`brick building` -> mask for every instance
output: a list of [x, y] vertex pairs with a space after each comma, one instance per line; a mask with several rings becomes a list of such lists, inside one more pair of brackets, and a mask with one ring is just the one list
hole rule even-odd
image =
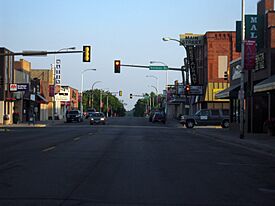
[[198, 46], [195, 48], [195, 52], [198, 74], [198, 78], [199, 84], [203, 85], [204, 89], [204, 96], [196, 96], [192, 98], [192, 108], [193, 112], [194, 112], [200, 109], [211, 108], [229, 108], [229, 99], [217, 99], [215, 96], [217, 93], [229, 87], [229, 81], [224, 79], [225, 72], [229, 72], [230, 65], [230, 61], [231, 61], [239, 57], [241, 55], [235, 51], [236, 37], [236, 32], [232, 31], [217, 31], [215, 32], [207, 32], [204, 36], [204, 42], [202, 46]]
[[[29, 120], [28, 119], [28, 115], [30, 112], [30, 107], [31, 103], [30, 96], [30, 90], [26, 91], [20, 91], [14, 92], [14, 93], [16, 100], [14, 104], [14, 112], [18, 113], [19, 115], [19, 120], [20, 122]], [[15, 61], [14, 64], [14, 83], [20, 84], [22, 83], [30, 85], [31, 80], [30, 76], [31, 68], [31, 63], [23, 59], [18, 60], [20, 61]]]

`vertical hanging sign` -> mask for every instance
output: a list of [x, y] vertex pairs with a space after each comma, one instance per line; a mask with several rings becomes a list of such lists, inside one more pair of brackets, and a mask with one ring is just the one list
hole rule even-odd
[[56, 60], [55, 75], [55, 85], [61, 85], [61, 60], [59, 59]]
[[256, 60], [256, 42], [254, 41], [249, 40], [245, 40], [245, 49], [244, 54], [245, 52], [244, 61], [244, 68], [247, 70], [251, 70], [255, 68]]

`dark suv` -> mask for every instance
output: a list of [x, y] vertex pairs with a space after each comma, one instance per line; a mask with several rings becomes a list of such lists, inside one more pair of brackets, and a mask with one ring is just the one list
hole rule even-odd
[[83, 121], [83, 118], [81, 112], [78, 110], [72, 110], [68, 112], [66, 116], [66, 122], [70, 122], [74, 121], [81, 122]]
[[219, 125], [223, 127], [221, 128], [228, 128], [229, 126], [229, 110], [225, 109], [203, 109], [198, 111], [193, 115], [185, 115], [181, 116], [180, 124], [186, 125], [187, 128], [192, 128], [196, 125], [200, 126], [213, 125]]

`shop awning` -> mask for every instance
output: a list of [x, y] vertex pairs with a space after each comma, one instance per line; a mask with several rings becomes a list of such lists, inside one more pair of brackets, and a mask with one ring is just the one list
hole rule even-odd
[[254, 92], [264, 92], [268, 91], [273, 90], [275, 89], [275, 75], [272, 76], [263, 81], [259, 83], [254, 86]]
[[37, 94], [38, 100], [38, 102], [46, 104], [47, 102], [48, 104], [48, 100], [46, 98], [39, 94]]
[[240, 87], [240, 84], [235, 84], [237, 85], [233, 85], [224, 90], [223, 90], [219, 92], [215, 95], [215, 98], [219, 99], [223, 99], [238, 98], [238, 91]]

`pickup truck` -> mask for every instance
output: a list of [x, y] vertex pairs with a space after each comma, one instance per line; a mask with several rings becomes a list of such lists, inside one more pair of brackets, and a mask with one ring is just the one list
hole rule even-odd
[[229, 110], [225, 109], [203, 109], [198, 111], [193, 115], [182, 115], [180, 121], [180, 122], [184, 127], [184, 125], [188, 128], [192, 128], [196, 125], [197, 126], [207, 126], [209, 125], [220, 126], [223, 128], [228, 128], [229, 126]]

